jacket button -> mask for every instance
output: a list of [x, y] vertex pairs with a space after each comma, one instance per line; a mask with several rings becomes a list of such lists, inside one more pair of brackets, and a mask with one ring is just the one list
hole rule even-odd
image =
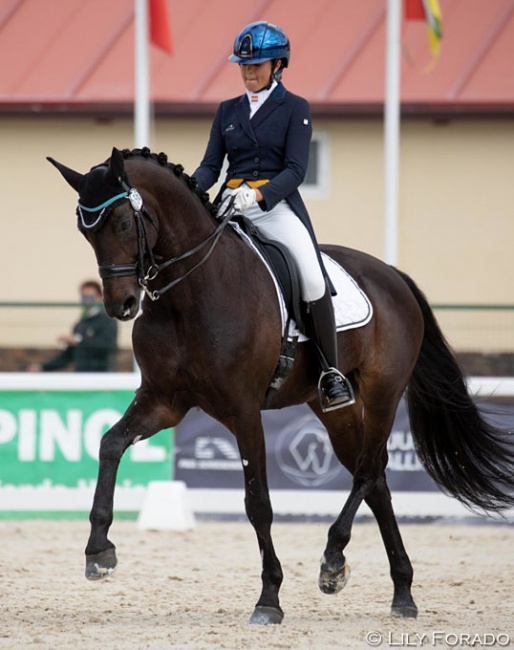
[[254, 171], [253, 174], [254, 177], [256, 177], [260, 174], [259, 173], [258, 171]]
[[259, 157], [255, 157], [254, 160], [255, 163], [258, 163], [260, 159]]
[[259, 145], [258, 144], [254, 144], [253, 147], [254, 149], [258, 149], [259, 147]]

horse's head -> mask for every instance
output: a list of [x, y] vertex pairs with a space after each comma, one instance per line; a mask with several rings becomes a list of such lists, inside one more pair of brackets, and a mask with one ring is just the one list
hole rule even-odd
[[121, 320], [128, 320], [135, 317], [139, 309], [141, 288], [152, 274], [153, 257], [152, 252], [157, 234], [157, 228], [147, 229], [146, 224], [151, 218], [145, 208], [140, 193], [132, 188], [125, 170], [123, 154], [114, 147], [111, 157], [107, 163], [94, 167], [86, 174], [79, 173], [50, 158], [47, 159], [57, 168], [68, 183], [80, 195], [77, 210], [79, 228], [94, 249], [104, 287], [104, 300], [107, 313]]

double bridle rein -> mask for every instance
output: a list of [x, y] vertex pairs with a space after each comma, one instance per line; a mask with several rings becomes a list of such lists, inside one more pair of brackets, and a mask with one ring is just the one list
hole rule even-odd
[[[95, 208], [87, 208], [79, 203], [78, 212], [82, 227], [90, 229], [98, 225], [105, 209], [121, 199], [125, 199], [129, 201], [134, 212], [137, 229], [138, 243], [137, 262], [125, 264], [99, 265], [99, 274], [102, 279], [135, 275], [138, 277], [138, 283], [152, 301], [158, 300], [161, 296], [186, 278], [208, 260], [220, 238], [228, 222], [234, 213], [233, 205], [234, 197], [230, 197], [226, 207], [221, 215], [217, 219], [219, 223], [215, 229], [207, 238], [191, 249], [180, 255], [158, 263], [148, 241], [145, 218], [151, 219], [150, 215], [144, 206], [142, 197], [136, 189], [129, 186], [125, 181], [121, 180], [123, 192], [114, 196]], [[183, 275], [175, 279], [159, 290], [150, 290], [147, 283], [154, 280], [162, 270], [176, 263], [192, 256], [209, 244], [210, 245], [207, 251], [200, 261]], [[101, 210], [100, 215], [96, 221], [90, 225], [86, 223], [82, 216], [82, 209], [92, 213]], [[149, 264], [145, 271], [145, 259], [149, 260]]]

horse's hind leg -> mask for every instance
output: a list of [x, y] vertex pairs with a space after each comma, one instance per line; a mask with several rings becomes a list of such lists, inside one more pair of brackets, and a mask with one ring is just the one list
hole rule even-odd
[[[341, 462], [354, 476], [353, 489], [340, 515], [329, 531], [327, 546], [322, 559], [319, 584], [323, 593], [337, 593], [345, 586], [349, 572], [343, 550], [350, 541], [353, 519], [364, 498], [376, 517], [389, 559], [394, 587], [392, 615], [414, 618], [418, 613], [410, 592], [413, 572], [399, 532], [385, 478], [385, 466], [387, 462], [385, 443], [394, 419], [394, 410], [386, 409], [381, 413], [366, 413], [364, 423], [360, 420], [361, 405], [357, 404], [353, 409], [322, 415], [316, 405], [310, 405], [328, 429], [336, 455]], [[363, 437], [365, 429], [368, 437]]]
[[[362, 500], [355, 494], [356, 487], [354, 482], [352, 492], [336, 522], [330, 527], [327, 544], [321, 561], [319, 581], [319, 587], [324, 593], [331, 594], [337, 593], [345, 587], [350, 575], [350, 570], [344, 554], [344, 550], [349, 542], [351, 535], [351, 527], [355, 513]], [[317, 401], [310, 403], [310, 407], [327, 429], [335, 454], [341, 463], [354, 475], [355, 470], [362, 445], [362, 422], [360, 416], [362, 405], [357, 394], [357, 403], [351, 407], [326, 413], [322, 412]]]
[[366, 500], [378, 523], [390, 564], [391, 576], [394, 586], [394, 593], [391, 610], [391, 614], [398, 617], [413, 618], [417, 617], [418, 610], [411, 595], [411, 588], [413, 577], [413, 569], [402, 540], [392, 505], [390, 492], [387, 485], [384, 473]]
[[91, 580], [98, 580], [108, 577], [115, 570], [117, 562], [114, 545], [107, 537], [113, 518], [113, 504], [116, 476], [120, 460], [127, 448], [138, 440], [148, 438], [162, 429], [174, 425], [180, 418], [172, 419], [172, 411], [142, 391], [138, 391], [137, 395], [120, 421], [104, 434], [100, 446], [98, 479], [92, 509], [90, 514], [91, 532], [86, 548], [86, 577]]

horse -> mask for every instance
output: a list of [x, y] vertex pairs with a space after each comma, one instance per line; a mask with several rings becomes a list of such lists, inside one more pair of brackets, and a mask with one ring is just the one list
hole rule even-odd
[[[148, 148], [120, 151], [114, 147], [110, 158], [83, 174], [48, 158], [79, 196], [78, 227], [94, 250], [103, 284], [107, 314], [123, 321], [136, 318], [133, 329], [134, 354], [141, 372], [141, 384], [123, 417], [101, 438], [98, 479], [90, 516], [91, 529], [86, 548], [86, 578], [97, 581], [110, 575], [117, 566], [115, 547], [107, 535], [113, 520], [113, 501], [116, 473], [123, 454], [132, 444], [178, 424], [188, 411], [197, 406], [231, 430], [238, 444], [244, 477], [246, 514], [256, 533], [262, 563], [261, 592], [249, 620], [253, 624], [281, 624], [284, 615], [278, 596], [284, 575], [270, 535], [273, 516], [267, 481], [261, 409], [281, 351], [281, 319], [273, 279], [254, 251], [227, 225], [231, 213], [219, 215], [182, 166], [168, 162], [167, 155], [152, 153]], [[319, 587], [325, 594], [337, 594], [348, 582], [349, 570], [345, 555], [358, 507], [366, 501], [377, 521], [389, 561], [393, 590], [391, 616], [416, 618], [418, 610], [411, 593], [413, 568], [400, 535], [385, 474], [388, 457], [386, 445], [400, 398], [405, 392], [417, 454], [430, 476], [448, 493], [470, 508], [494, 514], [514, 505], [514, 448], [505, 435], [482, 418], [467, 388], [465, 378], [423, 293], [408, 275], [368, 254], [332, 244], [320, 247], [351, 274], [373, 305], [373, 317], [367, 325], [338, 334], [339, 369], [350, 378], [355, 394], [355, 405], [324, 413], [317, 397], [318, 369], [310, 342], [299, 343], [292, 370], [270, 403], [272, 409], [307, 403], [326, 428], [336, 457], [353, 476], [352, 489], [339, 515], [330, 526], [320, 566]]]

